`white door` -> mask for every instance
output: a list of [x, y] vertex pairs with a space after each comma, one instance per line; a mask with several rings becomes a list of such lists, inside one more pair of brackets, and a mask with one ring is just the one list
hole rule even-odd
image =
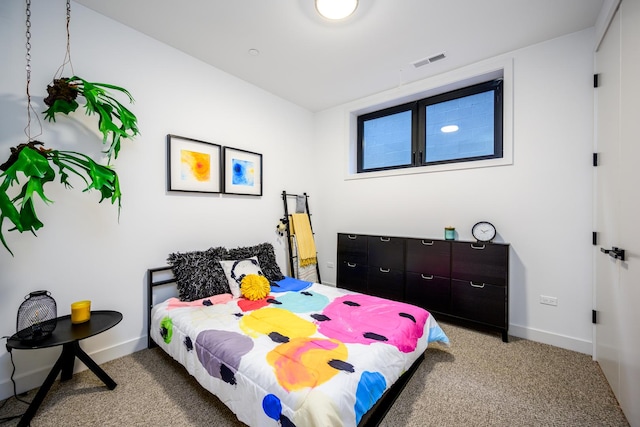
[[[620, 26], [619, 12], [616, 14], [596, 55], [596, 71], [599, 81], [596, 93], [596, 142], [598, 157], [598, 166], [595, 171], [596, 213], [596, 226], [599, 248], [609, 249], [620, 246], [618, 229], [619, 223], [618, 215], [620, 200], [619, 190], [620, 134], [620, 40], [619, 36]], [[619, 322], [617, 307], [620, 296], [619, 287], [619, 267], [621, 262], [600, 252], [595, 257], [595, 304], [598, 315], [595, 336], [596, 344], [595, 355], [613, 390], [619, 389]]]
[[[596, 100], [597, 127], [596, 140], [600, 161], [596, 171], [596, 228], [599, 234], [598, 252], [595, 256], [595, 305], [599, 315], [595, 337], [595, 355], [631, 425], [640, 427], [640, 320], [640, 168], [637, 164], [640, 160], [640, 71], [640, 0], [623, 0], [596, 55], [596, 68], [599, 78]], [[614, 247], [625, 250], [624, 260], [616, 259], [600, 250], [610, 250]]]

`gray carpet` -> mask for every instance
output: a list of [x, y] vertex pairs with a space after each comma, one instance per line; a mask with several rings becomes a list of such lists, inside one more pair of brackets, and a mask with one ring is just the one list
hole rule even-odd
[[[509, 343], [503, 343], [497, 334], [479, 332], [440, 322], [453, 343], [449, 348], [435, 344], [429, 348], [424, 361], [383, 421], [381, 426], [624, 426], [628, 424], [597, 363], [593, 362], [590, 356], [512, 337]], [[101, 365], [119, 385], [111, 392], [89, 371], [83, 371], [64, 383], [56, 382], [32, 422], [33, 427], [66, 426], [243, 426], [228, 409], [190, 377], [182, 367], [157, 348], [152, 350], [144, 350]], [[26, 406], [11, 397], [0, 411], [0, 418], [23, 412]], [[36, 391], [32, 391], [23, 398], [30, 400]], [[2, 425], [16, 426], [16, 419]]]

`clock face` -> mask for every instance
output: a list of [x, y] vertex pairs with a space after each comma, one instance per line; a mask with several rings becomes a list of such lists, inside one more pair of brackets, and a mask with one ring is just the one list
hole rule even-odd
[[496, 234], [496, 228], [490, 223], [486, 221], [482, 221], [475, 224], [472, 228], [472, 233], [473, 237], [477, 240], [481, 242], [490, 242], [495, 238]]

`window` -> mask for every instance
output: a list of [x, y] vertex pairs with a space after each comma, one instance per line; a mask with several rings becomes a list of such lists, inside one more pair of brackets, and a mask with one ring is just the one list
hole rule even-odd
[[502, 124], [503, 103], [502, 98], [502, 78], [489, 81], [359, 116], [357, 120], [357, 173], [412, 167], [419, 167], [439, 164], [499, 158], [503, 157]]

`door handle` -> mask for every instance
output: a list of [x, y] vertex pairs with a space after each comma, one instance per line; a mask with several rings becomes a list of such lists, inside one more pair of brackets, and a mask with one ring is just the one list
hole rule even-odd
[[613, 248], [609, 250], [607, 249], [601, 248], [601, 252], [607, 254], [613, 258], [623, 261], [625, 260], [625, 250], [617, 247], [611, 247]]

